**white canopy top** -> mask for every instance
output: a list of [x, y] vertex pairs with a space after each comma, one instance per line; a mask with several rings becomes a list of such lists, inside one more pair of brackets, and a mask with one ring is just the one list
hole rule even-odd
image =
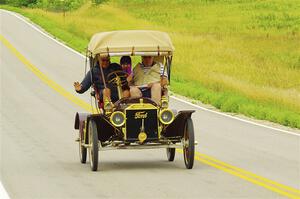
[[153, 56], [172, 55], [175, 48], [172, 43], [170, 38], [167, 33], [158, 31], [138, 30], [124, 30], [126, 31], [121, 31], [101, 32], [96, 34], [92, 37], [88, 46], [88, 50], [90, 54], [94, 57], [98, 54], [101, 56], [111, 56], [134, 55], [149, 55]]

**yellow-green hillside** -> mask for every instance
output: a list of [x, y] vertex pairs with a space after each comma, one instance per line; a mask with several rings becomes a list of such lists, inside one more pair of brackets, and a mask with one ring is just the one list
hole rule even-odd
[[205, 0], [143, 1], [139, 0], [131, 1], [113, 0], [96, 6], [89, 2], [85, 3], [80, 9], [67, 13], [65, 18], [62, 14], [38, 9], [18, 9], [17, 11], [22, 13], [77, 50], [83, 52], [91, 36], [96, 32], [103, 31], [129, 29], [152, 29], [165, 31], [169, 33], [176, 49], [173, 65], [171, 89], [177, 93], [211, 104], [224, 111], [236, 112], [251, 116], [276, 122], [293, 127], [300, 128], [300, 0], [288, 0], [284, 1], [278, 0], [245, 0], [241, 1], [225, 0], [213, 1]]

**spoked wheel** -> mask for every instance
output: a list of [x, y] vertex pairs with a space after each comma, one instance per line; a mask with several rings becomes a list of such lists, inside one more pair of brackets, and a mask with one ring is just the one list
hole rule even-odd
[[195, 145], [194, 138], [194, 130], [193, 123], [191, 118], [188, 118], [186, 122], [186, 124], [184, 134], [184, 145], [183, 149], [185, 165], [187, 169], [191, 169], [193, 168], [194, 160], [194, 152], [195, 148], [194, 143]]
[[87, 152], [87, 148], [81, 145], [84, 144], [82, 143], [88, 144], [88, 137], [87, 135], [85, 139], [84, 140], [85, 135], [84, 137], [84, 133], [85, 131], [84, 130], [85, 126], [84, 128], [84, 123], [80, 125], [79, 136], [79, 152], [80, 162], [84, 164], [86, 163]]
[[174, 161], [175, 153], [175, 148], [168, 148], [166, 149], [167, 155], [168, 162], [169, 161]]
[[99, 144], [97, 128], [95, 121], [91, 120], [89, 123], [89, 140], [89, 154], [91, 170], [93, 171], [97, 171], [98, 167], [98, 142]]

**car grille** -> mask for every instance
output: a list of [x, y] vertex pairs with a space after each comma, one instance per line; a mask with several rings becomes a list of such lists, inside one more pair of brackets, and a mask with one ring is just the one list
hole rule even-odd
[[144, 131], [147, 135], [147, 137], [146, 141], [157, 140], [159, 136], [158, 135], [158, 126], [157, 113], [157, 109], [148, 109], [142, 110], [138, 109], [140, 110], [126, 110], [126, 137], [128, 141], [136, 141], [138, 140], [138, 136], [141, 131], [143, 119], [144, 121]]

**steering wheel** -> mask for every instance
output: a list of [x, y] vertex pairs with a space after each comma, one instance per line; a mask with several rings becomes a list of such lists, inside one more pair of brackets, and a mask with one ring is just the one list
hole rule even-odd
[[126, 77], [127, 79], [128, 74], [126, 72], [119, 70], [118, 71], [114, 71], [108, 74], [107, 76], [107, 80], [108, 84], [109, 84], [115, 87], [121, 86], [122, 87], [128, 83]]

